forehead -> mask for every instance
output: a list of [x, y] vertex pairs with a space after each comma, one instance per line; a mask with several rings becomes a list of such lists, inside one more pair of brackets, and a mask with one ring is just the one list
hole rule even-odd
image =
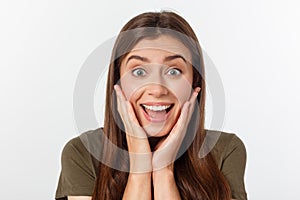
[[137, 53], [138, 52], [142, 53], [143, 51], [145, 52], [149, 50], [157, 50], [158, 54], [160, 52], [165, 52], [169, 54], [178, 54], [184, 56], [187, 61], [191, 62], [191, 54], [189, 49], [181, 42], [177, 39], [171, 36], [166, 35], [162, 35], [157, 38], [153, 39], [147, 38], [143, 39], [137, 43], [129, 53], [130, 54], [133, 52]]

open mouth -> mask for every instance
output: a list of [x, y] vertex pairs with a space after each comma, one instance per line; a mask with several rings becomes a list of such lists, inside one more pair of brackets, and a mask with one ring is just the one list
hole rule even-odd
[[166, 120], [171, 109], [173, 108], [174, 104], [162, 105], [153, 105], [141, 104], [141, 106], [143, 109], [145, 115], [147, 119], [148, 120], [152, 122], [162, 122]]

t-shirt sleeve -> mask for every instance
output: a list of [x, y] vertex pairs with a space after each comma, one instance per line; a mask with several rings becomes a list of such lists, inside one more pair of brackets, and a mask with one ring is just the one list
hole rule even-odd
[[96, 175], [91, 156], [82, 143], [79, 137], [78, 137], [69, 141], [65, 146], [62, 152], [61, 161], [61, 171], [57, 188], [56, 193], [55, 199], [66, 199], [67, 196], [92, 196], [93, 191], [95, 183]]
[[230, 142], [225, 151], [225, 156], [223, 160], [221, 170], [228, 181], [231, 188], [232, 196], [235, 199], [242, 200], [246, 200], [247, 196], [244, 183], [244, 178], [246, 162], [246, 150], [244, 145], [242, 141], [235, 135], [234, 134]]

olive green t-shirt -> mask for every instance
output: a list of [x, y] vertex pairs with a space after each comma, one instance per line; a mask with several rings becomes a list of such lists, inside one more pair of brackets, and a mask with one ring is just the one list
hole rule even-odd
[[[81, 135], [70, 140], [65, 146], [62, 152], [61, 163], [61, 171], [57, 188], [55, 198], [60, 200], [67, 199], [67, 196], [92, 196], [96, 179], [99, 159], [95, 159], [100, 155], [94, 153], [96, 149], [99, 149], [99, 145], [102, 141], [95, 142], [102, 134], [102, 128], [89, 131]], [[234, 134], [217, 131], [207, 130], [206, 142], [211, 146], [212, 154], [219, 168], [226, 178], [229, 183], [231, 190], [233, 199], [243, 200], [247, 199], [244, 182], [244, 176], [246, 161], [246, 151], [243, 142]]]

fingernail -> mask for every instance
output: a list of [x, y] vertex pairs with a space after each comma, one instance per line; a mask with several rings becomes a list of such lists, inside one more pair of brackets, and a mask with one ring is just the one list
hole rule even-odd
[[114, 85], [114, 89], [116, 90], [116, 86], [118, 85]]
[[114, 90], [116, 95], [119, 96], [119, 93], [117, 85], [114, 85]]

